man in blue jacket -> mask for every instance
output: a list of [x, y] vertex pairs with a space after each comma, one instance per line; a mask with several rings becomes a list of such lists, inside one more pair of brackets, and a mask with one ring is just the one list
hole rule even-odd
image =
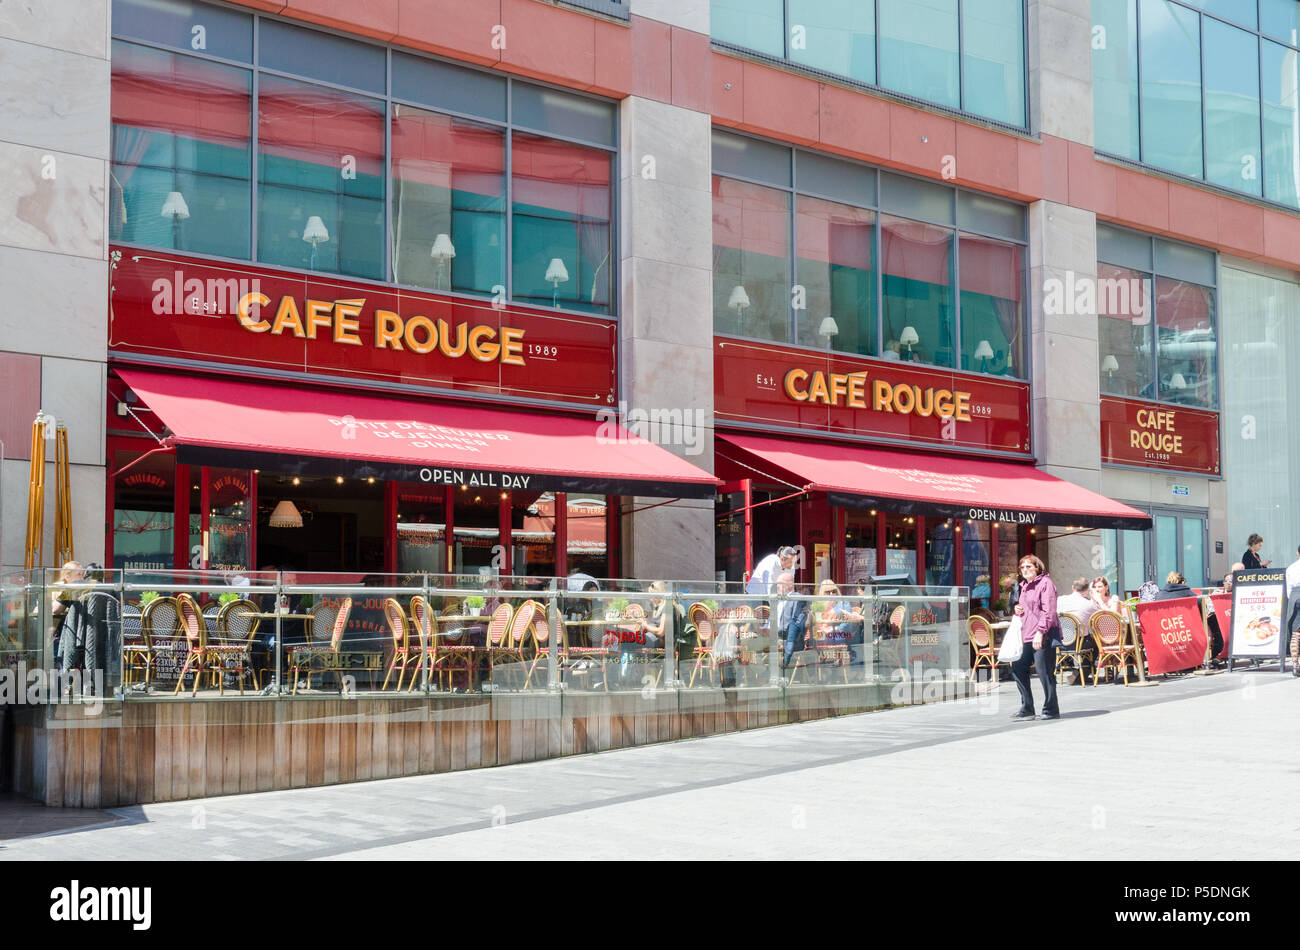
[[[776, 609], [776, 628], [784, 646], [783, 661], [782, 665], [783, 669], [788, 666], [797, 645], [801, 645], [806, 638], [809, 615], [809, 605], [806, 600], [786, 600], [778, 602]], [[794, 589], [794, 574], [789, 571], [783, 571], [777, 578], [777, 595], [784, 596], [791, 594]]]

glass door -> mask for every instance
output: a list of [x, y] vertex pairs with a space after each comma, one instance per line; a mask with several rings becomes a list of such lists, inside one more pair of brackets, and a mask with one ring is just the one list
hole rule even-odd
[[1208, 583], [1206, 548], [1208, 526], [1206, 512], [1155, 506], [1135, 506], [1147, 511], [1154, 520], [1150, 531], [1119, 530], [1102, 530], [1102, 574], [1112, 583], [1112, 588], [1122, 597], [1135, 595], [1142, 583], [1149, 580], [1162, 587], [1169, 573], [1175, 570], [1183, 574], [1189, 587], [1205, 587]]

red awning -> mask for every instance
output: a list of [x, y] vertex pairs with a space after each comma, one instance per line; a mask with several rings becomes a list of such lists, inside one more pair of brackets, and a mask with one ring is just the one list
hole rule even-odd
[[117, 373], [169, 430], [181, 463], [259, 469], [313, 475], [380, 478], [404, 482], [664, 497], [712, 498], [718, 481], [712, 475], [616, 425], [596, 419], [433, 402], [375, 394], [124, 369]]
[[1150, 527], [1150, 518], [1142, 512], [1044, 472], [1028, 464], [905, 453], [846, 444], [814, 443], [728, 433], [719, 437], [718, 455], [726, 459], [729, 445], [744, 455], [738, 460], [760, 471], [780, 475], [797, 487], [828, 492], [832, 504], [916, 514], [1022, 524], [1141, 529]]

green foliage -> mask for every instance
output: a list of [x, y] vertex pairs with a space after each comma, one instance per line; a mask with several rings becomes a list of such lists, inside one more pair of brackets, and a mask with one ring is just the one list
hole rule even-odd
[[140, 601], [141, 608], [143, 607], [160, 596], [159, 592], [153, 591], [146, 591], [141, 594]]

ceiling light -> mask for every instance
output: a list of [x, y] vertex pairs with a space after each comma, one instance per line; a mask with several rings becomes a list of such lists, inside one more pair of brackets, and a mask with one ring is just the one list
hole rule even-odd
[[299, 528], [303, 526], [303, 520], [300, 512], [292, 501], [286, 499], [279, 502], [269, 518], [269, 526], [277, 528]]

